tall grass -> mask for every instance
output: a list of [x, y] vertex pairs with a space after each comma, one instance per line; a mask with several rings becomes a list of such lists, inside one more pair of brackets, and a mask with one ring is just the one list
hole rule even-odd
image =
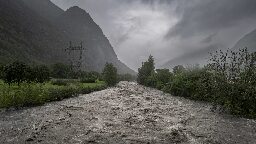
[[78, 82], [68, 83], [65, 85], [60, 86], [58, 85], [54, 85], [50, 83], [41, 84], [33, 83], [22, 83], [18, 86], [19, 85], [12, 85], [10, 86], [0, 81], [0, 108], [19, 107], [23, 107], [41, 105], [47, 102], [54, 101], [76, 96], [80, 94], [86, 94], [95, 91], [101, 90], [107, 87], [104, 82], [90, 83], [80, 83]]

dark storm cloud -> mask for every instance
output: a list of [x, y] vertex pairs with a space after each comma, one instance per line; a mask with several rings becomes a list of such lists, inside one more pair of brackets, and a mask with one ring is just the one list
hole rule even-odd
[[242, 21], [247, 21], [247, 19], [256, 19], [256, 0], [220, 0], [222, 1], [216, 0], [193, 0], [195, 3], [184, 3], [184, 12], [182, 17], [180, 21], [173, 27], [172, 27], [166, 37], [178, 36], [185, 37], [193, 36], [199, 33], [215, 31], [224, 29], [230, 27], [234, 26], [238, 23]]
[[212, 42], [214, 38], [217, 34], [218, 33], [213, 33], [215, 34], [212, 34], [202, 40], [201, 43], [208, 43]]
[[170, 4], [175, 0], [141, 0], [142, 3], [147, 4], [152, 4], [150, 5], [159, 4]]
[[76, 5], [86, 10], [91, 15], [94, 20], [103, 30], [104, 34], [108, 37], [116, 52], [119, 58], [129, 66], [135, 70], [141, 65], [141, 61], [146, 60], [150, 53], [155, 57], [156, 61], [159, 65], [163, 62], [173, 59], [173, 58], [185, 55], [194, 51], [199, 52], [209, 48], [215, 47], [226, 48], [231, 47], [243, 36], [256, 28], [256, 0], [51, 0], [56, 4], [65, 10], [71, 6]]

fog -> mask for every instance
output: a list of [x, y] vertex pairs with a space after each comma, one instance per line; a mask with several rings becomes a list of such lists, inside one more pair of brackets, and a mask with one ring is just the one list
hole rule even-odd
[[91, 15], [94, 20], [102, 29], [104, 33], [109, 39], [115, 50], [118, 56], [118, 58], [130, 67], [135, 70], [140, 66], [142, 61], [146, 60], [149, 55], [151, 54], [155, 57], [157, 66], [161, 65], [165, 62], [191, 52], [211, 47], [232, 48], [239, 39], [256, 28], [256, 0], [223, 0], [219, 1], [215, 0], [121, 0], [52, 0], [53, 2], [64, 10], [75, 5], [85, 9]]

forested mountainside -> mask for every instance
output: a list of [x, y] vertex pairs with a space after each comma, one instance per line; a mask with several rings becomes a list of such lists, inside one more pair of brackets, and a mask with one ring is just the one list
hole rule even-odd
[[100, 28], [86, 11], [78, 7], [72, 7], [66, 11], [63, 10], [58, 7], [49, 0], [14, 0], [8, 1], [4, 0], [0, 0], [0, 56], [1, 63], [6, 63], [17, 60], [23, 61], [29, 63], [34, 63], [51, 64], [60, 62], [64, 63], [68, 63], [67, 53], [63, 50], [68, 47], [71, 40], [76, 45], [83, 43], [86, 50], [83, 55], [83, 69], [90, 71], [101, 71], [103, 68], [106, 62], [113, 63], [118, 69], [119, 73], [127, 73], [134, 74], [136, 73], [120, 61], [119, 61], [109, 41]]

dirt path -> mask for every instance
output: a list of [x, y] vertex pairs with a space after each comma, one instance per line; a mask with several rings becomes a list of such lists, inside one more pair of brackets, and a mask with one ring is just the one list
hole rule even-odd
[[112, 144], [117, 143], [140, 144], [152, 144], [156, 143], [165, 144], [178, 143], [185, 144], [189, 143], [194, 144], [216, 144], [221, 143], [234, 144], [238, 143], [245, 144], [256, 144], [256, 121], [232, 117], [211, 112], [211, 106], [206, 104], [195, 102], [181, 98], [171, 96], [156, 90], [140, 86], [135, 83], [121, 82], [117, 87], [74, 98], [69, 99], [59, 102], [54, 102], [43, 106], [13, 111], [8, 111], [2, 110], [0, 113], [0, 144], [11, 143], [17, 144], [21, 143], [47, 143], [45, 144], [60, 143], [82, 144], [91, 143], [107, 143]]

